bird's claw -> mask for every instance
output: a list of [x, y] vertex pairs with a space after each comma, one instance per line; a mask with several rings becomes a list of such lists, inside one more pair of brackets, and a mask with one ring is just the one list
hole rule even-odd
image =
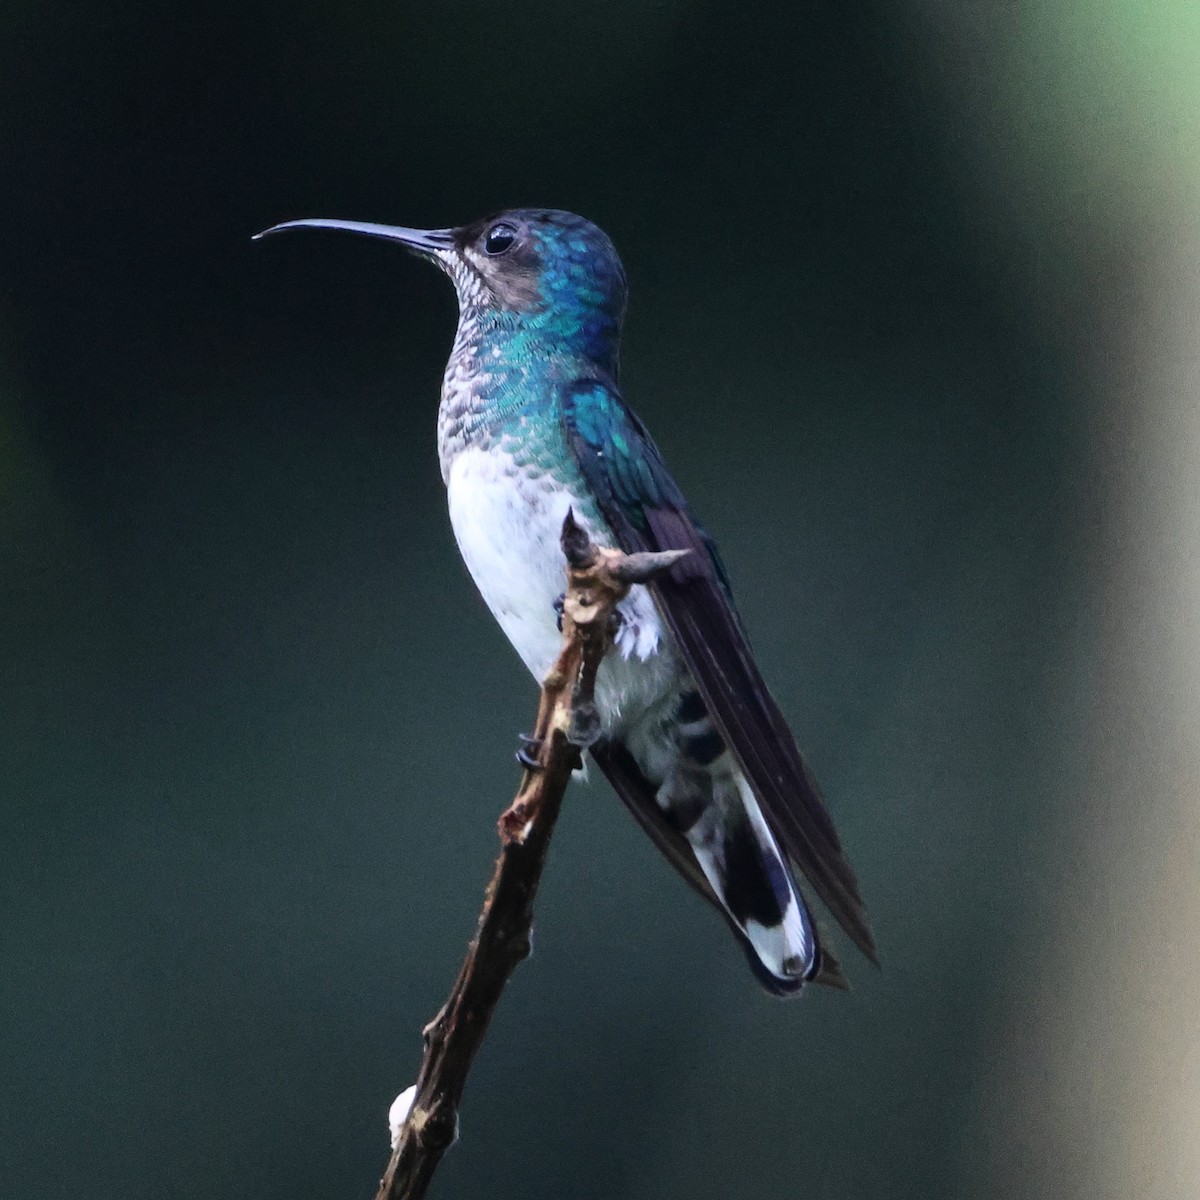
[[516, 761], [524, 768], [531, 771], [540, 769], [539, 756], [542, 746], [542, 739], [521, 732], [518, 736], [520, 745], [515, 754]]

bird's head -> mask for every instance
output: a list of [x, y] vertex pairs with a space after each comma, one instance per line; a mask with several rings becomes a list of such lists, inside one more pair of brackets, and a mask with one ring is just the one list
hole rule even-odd
[[429, 230], [329, 219], [292, 220], [264, 231], [256, 237], [299, 228], [336, 229], [389, 240], [437, 263], [453, 279], [459, 299], [460, 319], [479, 325], [494, 325], [541, 336], [572, 348], [599, 364], [614, 363], [627, 296], [624, 269], [609, 237], [594, 224], [572, 213], [546, 209], [511, 209], [458, 228]]

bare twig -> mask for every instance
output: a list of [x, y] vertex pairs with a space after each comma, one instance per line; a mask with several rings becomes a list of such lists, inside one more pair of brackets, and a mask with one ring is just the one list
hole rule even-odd
[[425, 1050], [417, 1081], [415, 1098], [377, 1193], [376, 1200], [421, 1200], [443, 1155], [457, 1136], [458, 1108], [471, 1065], [501, 994], [516, 965], [529, 954], [532, 907], [565, 789], [583, 748], [595, 741], [601, 727], [593, 696], [596, 675], [619, 618], [615, 608], [633, 583], [645, 583], [668, 569], [685, 551], [630, 555], [594, 546], [569, 511], [563, 525], [561, 542], [567, 562], [562, 652], [543, 682], [534, 738], [539, 742], [537, 769], [526, 771], [514, 802], [499, 818], [501, 848], [476, 931], [447, 1002], [424, 1030]]

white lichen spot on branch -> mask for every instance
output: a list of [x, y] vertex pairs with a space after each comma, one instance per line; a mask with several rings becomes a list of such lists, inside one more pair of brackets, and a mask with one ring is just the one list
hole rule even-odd
[[398, 1095], [390, 1107], [388, 1117], [392, 1149], [396, 1149], [400, 1140], [401, 1131], [412, 1108], [416, 1093], [416, 1084], [410, 1086]]

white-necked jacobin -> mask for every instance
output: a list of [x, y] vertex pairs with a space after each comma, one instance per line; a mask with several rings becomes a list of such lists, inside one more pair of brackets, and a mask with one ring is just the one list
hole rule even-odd
[[313, 227], [346, 230], [395, 242], [440, 266], [453, 279], [459, 302], [459, 325], [444, 377], [438, 420], [438, 449], [453, 530], [470, 575], [515, 649], [539, 682], [558, 656], [561, 639], [556, 607], [565, 582], [560, 533], [568, 508], [596, 541], [628, 552], [685, 548], [692, 551], [656, 584], [635, 587], [622, 603], [614, 648], [602, 663], [595, 688], [603, 734], [590, 753], [655, 844], [694, 887], [725, 916], [761, 982], [776, 995], [795, 995], [809, 980], [845, 987], [839, 964], [819, 936], [789, 863], [794, 863], [854, 942], [874, 962], [875, 949], [859, 887], [816, 785], [756, 665], [714, 543], [698, 523], [642, 423], [617, 390], [618, 349], [626, 302], [625, 271], [609, 238], [588, 220], [557, 210], [515, 209], [459, 228], [428, 230], [327, 219], [292, 220], [264, 232]]

